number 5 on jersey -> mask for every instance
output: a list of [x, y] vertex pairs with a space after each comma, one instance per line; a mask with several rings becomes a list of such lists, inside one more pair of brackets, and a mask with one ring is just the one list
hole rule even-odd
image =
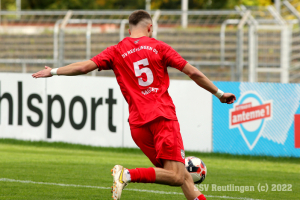
[[[148, 66], [149, 64], [148, 59], [146, 58], [144, 59], [143, 59], [133, 63], [134, 67], [135, 75], [138, 79], [138, 81], [139, 85], [144, 86], [148, 86], [152, 84], [153, 82], [153, 74], [150, 68], [146, 67], [145, 67], [141, 69], [140, 70], [139, 65]], [[145, 73], [147, 77], [147, 80], [145, 81], [144, 82], [141, 76], [143, 72], [144, 73]]]

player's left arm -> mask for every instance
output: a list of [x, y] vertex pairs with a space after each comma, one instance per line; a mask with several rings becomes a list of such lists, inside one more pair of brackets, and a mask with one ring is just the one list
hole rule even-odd
[[175, 68], [181, 71], [189, 76], [196, 84], [210, 92], [219, 98], [222, 103], [232, 104], [236, 99], [235, 95], [230, 93], [225, 93], [218, 89], [205, 75], [196, 68], [191, 65], [184, 60], [173, 48], [168, 45], [162, 42], [160, 48], [162, 52], [162, 60], [165, 62], [166, 66], [170, 66]]
[[[86, 61], [78, 62], [62, 67], [58, 68], [56, 72], [57, 75], [76, 76], [75, 75], [87, 74], [87, 73], [96, 69], [97, 69], [97, 65], [93, 61], [89, 60]], [[45, 69], [33, 74], [32, 75], [33, 78], [44, 78], [53, 76], [51, 73], [52, 68], [45, 66]]]
[[[195, 67], [187, 63], [182, 70], [182, 72], [186, 74], [197, 84], [201, 87], [205, 89], [215, 95], [218, 93], [218, 89], [204, 74]], [[232, 104], [236, 99], [235, 95], [230, 93], [225, 93], [218, 99], [223, 103]]]

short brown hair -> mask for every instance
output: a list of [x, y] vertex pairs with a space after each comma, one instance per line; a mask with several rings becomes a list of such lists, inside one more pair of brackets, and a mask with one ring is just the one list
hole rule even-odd
[[150, 19], [148, 20], [152, 21], [152, 19], [149, 13], [143, 10], [137, 10], [133, 12], [129, 17], [129, 24], [132, 25], [136, 26], [139, 22], [145, 19]]

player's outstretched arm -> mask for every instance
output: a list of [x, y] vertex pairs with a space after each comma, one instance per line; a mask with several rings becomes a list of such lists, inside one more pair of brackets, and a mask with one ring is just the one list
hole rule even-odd
[[[188, 63], [187, 63], [183, 69], [182, 72], [183, 72], [189, 76], [193, 81], [201, 87], [205, 89], [215, 95], [216, 94], [218, 93], [218, 88], [201, 72], [199, 70]], [[222, 103], [232, 104], [236, 99], [235, 95], [230, 93], [225, 93], [220, 97], [219, 98]]]
[[[44, 78], [53, 76], [53, 71], [58, 75], [74, 76], [76, 75], [87, 74], [87, 73], [96, 69], [97, 69], [97, 65], [92, 61], [90, 60], [86, 60], [88, 61], [84, 61], [75, 63], [62, 67], [54, 69], [51, 68], [47, 66], [45, 66], [45, 69], [33, 74], [32, 75], [33, 78]], [[51, 70], [53, 70], [52, 72], [51, 74]]]

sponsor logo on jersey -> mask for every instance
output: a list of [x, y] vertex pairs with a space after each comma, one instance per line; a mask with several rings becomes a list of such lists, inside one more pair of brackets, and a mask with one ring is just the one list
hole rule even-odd
[[150, 88], [148, 88], [140, 93], [144, 94], [142, 95], [147, 95], [151, 93], [151, 92], [156, 93], [158, 93], [156, 92], [160, 89], [158, 88], [148, 87]]
[[268, 100], [264, 101], [255, 91], [251, 91], [245, 93], [241, 95], [236, 104], [234, 104], [234, 108], [230, 109], [229, 114], [229, 129], [238, 128], [242, 136], [251, 151], [255, 146], [261, 136], [265, 123], [272, 118], [272, 100]]
[[136, 44], [140, 41], [138, 40], [134, 41], [134, 43]]

